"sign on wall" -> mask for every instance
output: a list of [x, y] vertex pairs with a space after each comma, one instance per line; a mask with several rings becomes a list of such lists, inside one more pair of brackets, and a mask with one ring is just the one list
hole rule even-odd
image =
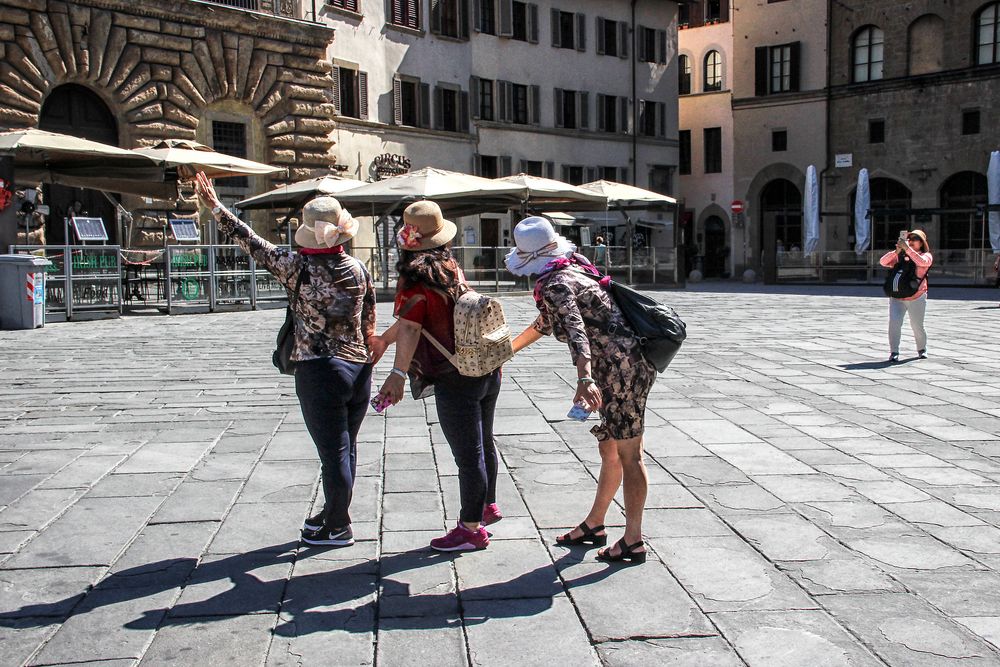
[[835, 168], [848, 168], [853, 166], [853, 154], [837, 154], [835, 157]]

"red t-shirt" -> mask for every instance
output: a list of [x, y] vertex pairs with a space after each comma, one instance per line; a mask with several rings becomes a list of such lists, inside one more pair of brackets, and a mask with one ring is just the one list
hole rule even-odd
[[[436, 338], [450, 353], [454, 353], [454, 301], [442, 293], [420, 284], [416, 284], [407, 287], [397, 293], [394, 305], [395, 316], [421, 325], [428, 333]], [[411, 364], [410, 372], [430, 380], [455, 371], [455, 367], [422, 334]]]

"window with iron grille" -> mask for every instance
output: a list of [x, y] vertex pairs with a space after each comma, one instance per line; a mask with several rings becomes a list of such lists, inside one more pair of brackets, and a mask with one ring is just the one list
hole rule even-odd
[[390, 0], [390, 13], [389, 20], [390, 24], [417, 30], [421, 29], [420, 5], [419, 0]]
[[256, 11], [259, 9], [258, 4], [258, 0], [208, 0], [210, 3], [243, 9], [246, 9]]
[[[212, 121], [212, 146], [215, 151], [238, 158], [247, 158], [247, 138], [246, 127], [245, 123], [222, 121]], [[248, 188], [248, 180], [246, 176], [235, 176], [235, 177], [216, 179], [216, 185], [220, 187], [239, 188]]]

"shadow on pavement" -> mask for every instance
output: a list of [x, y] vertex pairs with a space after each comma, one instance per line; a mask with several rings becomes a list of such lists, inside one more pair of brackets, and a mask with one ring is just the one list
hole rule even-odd
[[883, 361], [877, 361], [861, 362], [849, 364], [843, 364], [838, 367], [847, 370], [874, 370], [900, 366], [914, 362], [919, 360], [918, 357], [902, 358], [896, 362], [891, 362], [887, 360]]

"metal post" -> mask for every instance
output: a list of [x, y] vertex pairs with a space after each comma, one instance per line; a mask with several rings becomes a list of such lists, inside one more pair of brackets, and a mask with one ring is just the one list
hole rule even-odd
[[72, 267], [72, 248], [68, 243], [68, 236], [67, 243], [64, 247], [65, 300], [66, 310], [66, 318], [68, 322], [72, 319], [73, 309], [73, 290]]
[[500, 261], [499, 254], [499, 250], [498, 246], [493, 248], [494, 261], [495, 291], [498, 295], [500, 291], [499, 286]]
[[120, 315], [123, 313], [123, 300], [122, 295], [123, 291], [121, 255], [120, 245], [118, 246], [113, 246], [116, 253], [118, 296], [118, 311]]
[[628, 270], [627, 271], [627, 284], [632, 285], [633, 281], [633, 237], [634, 233], [633, 228], [633, 224], [627, 212], [623, 211], [626, 221], [626, 233], [627, 255]]
[[171, 280], [172, 250], [170, 246], [166, 244], [165, 249], [165, 268], [164, 272], [165, 278], [165, 291], [167, 307], [167, 314], [172, 315], [172, 287]]
[[208, 265], [209, 279], [209, 312], [215, 312], [216, 306], [216, 268], [215, 255], [216, 247], [213, 242], [209, 247]]
[[656, 271], [657, 267], [656, 254], [656, 249], [654, 245], [650, 245], [650, 253], [652, 264], [652, 284], [655, 285], [656, 283]]
[[252, 310], [257, 310], [257, 294], [256, 271], [256, 264], [252, 255], [249, 255], [249, 262], [250, 284], [250, 305]]

